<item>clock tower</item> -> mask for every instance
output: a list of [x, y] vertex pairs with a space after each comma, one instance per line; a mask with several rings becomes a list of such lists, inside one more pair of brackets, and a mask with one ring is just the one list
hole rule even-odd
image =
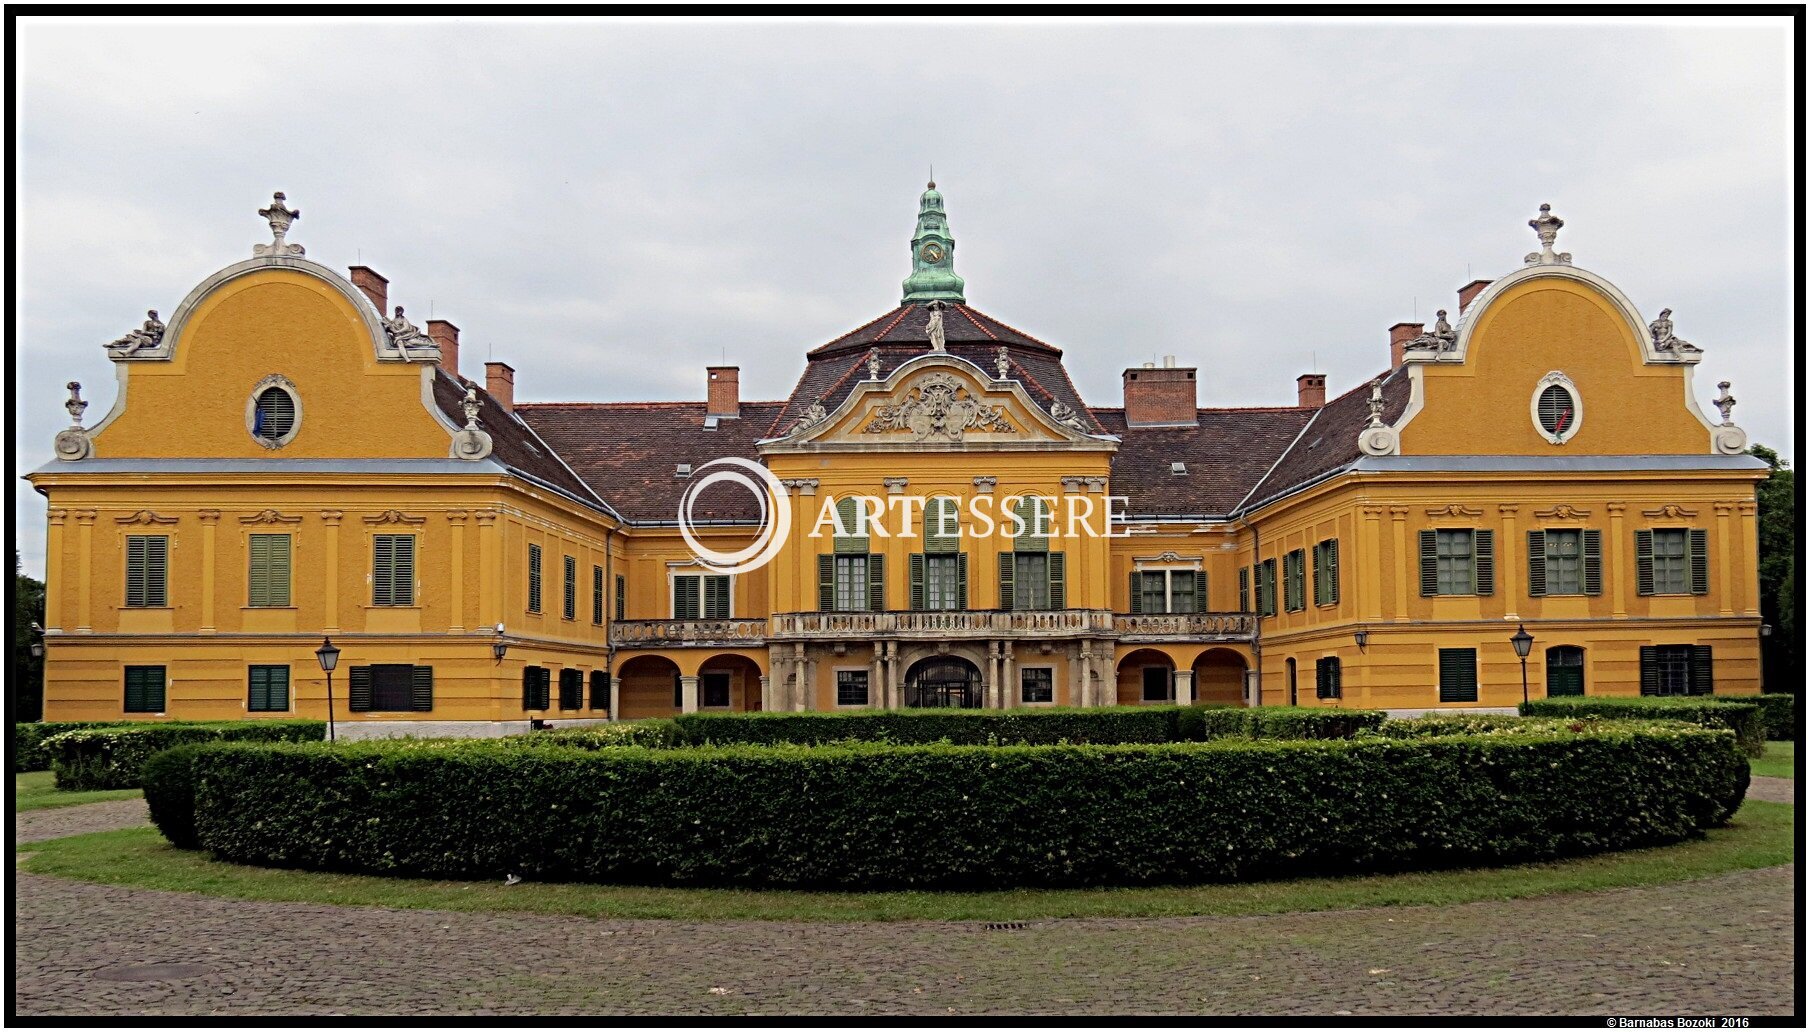
[[953, 270], [954, 241], [948, 229], [942, 196], [932, 180], [921, 197], [916, 229], [911, 245], [913, 271], [903, 284], [903, 304], [922, 304], [938, 300], [965, 304], [964, 281]]

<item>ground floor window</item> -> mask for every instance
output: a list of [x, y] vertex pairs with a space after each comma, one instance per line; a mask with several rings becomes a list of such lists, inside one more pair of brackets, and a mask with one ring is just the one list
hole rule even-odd
[[1342, 697], [1342, 674], [1340, 660], [1336, 657], [1321, 657], [1316, 664], [1316, 696], [1320, 699], [1338, 699]]
[[405, 664], [376, 664], [351, 667], [348, 706], [352, 712], [430, 712], [433, 705], [433, 671], [431, 667]]
[[1172, 697], [1173, 678], [1169, 667], [1151, 666], [1142, 668], [1142, 702], [1168, 702]]
[[551, 671], [543, 666], [531, 665], [523, 668], [523, 688], [522, 705], [525, 710], [546, 710], [551, 708]]
[[715, 671], [704, 671], [700, 677], [700, 697], [699, 704], [701, 708], [730, 708], [731, 675], [727, 672]]
[[590, 675], [590, 708], [596, 710], [608, 710], [610, 706], [611, 675], [605, 670], [593, 670]]
[[1708, 695], [1713, 691], [1712, 647], [1699, 645], [1658, 645], [1640, 647], [1640, 679], [1642, 695], [1662, 696]]
[[248, 668], [248, 712], [286, 712], [289, 708], [290, 680], [290, 668], [286, 665], [255, 665]]
[[838, 670], [836, 674], [837, 705], [843, 707], [863, 707], [869, 705], [869, 670]]
[[583, 708], [583, 671], [571, 668], [565, 668], [560, 671], [560, 686], [559, 709], [564, 710], [574, 710]]
[[166, 711], [166, 668], [162, 666], [127, 666], [124, 673], [124, 712], [158, 713]]
[[1585, 696], [1584, 677], [1584, 657], [1582, 648], [1574, 646], [1556, 646], [1548, 649], [1546, 654], [1547, 692], [1548, 697]]
[[1053, 703], [1053, 672], [1052, 668], [1042, 668], [1026, 668], [1021, 670], [1021, 701], [1025, 703]]
[[1439, 699], [1441, 703], [1478, 701], [1478, 687], [1475, 649], [1440, 649], [1438, 659]]

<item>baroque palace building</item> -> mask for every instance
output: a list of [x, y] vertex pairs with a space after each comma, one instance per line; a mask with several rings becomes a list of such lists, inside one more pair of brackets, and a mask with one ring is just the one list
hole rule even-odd
[[[1535, 638], [1525, 669], [1533, 697], [1759, 691], [1756, 482], [1766, 472], [1733, 422], [1726, 382], [1708, 418], [1691, 382], [1702, 351], [1676, 336], [1667, 310], [1649, 325], [1619, 290], [1554, 249], [1562, 221], [1544, 206], [1532, 223], [1540, 248], [1501, 278], [1460, 288], [1455, 321], [1391, 326], [1387, 369], [1330, 400], [1323, 375], [1301, 375], [1294, 407], [1200, 408], [1196, 369], [1167, 362], [1124, 370], [1122, 405], [1088, 405], [1068, 378], [1060, 349], [969, 306], [940, 192], [924, 192], [900, 305], [812, 350], [789, 398], [743, 402], [735, 366], [708, 368], [704, 402], [516, 403], [512, 367], [486, 362], [481, 382], [461, 376], [459, 328], [442, 319], [415, 326], [369, 266], [338, 274], [286, 239], [297, 218], [281, 194], [263, 211], [274, 239], [200, 282], [174, 309], [107, 346], [118, 375], [111, 411], [86, 428], [78, 384], [52, 461], [28, 475], [49, 505], [45, 720], [326, 716], [327, 683], [314, 654], [324, 635], [342, 649], [335, 713], [351, 733], [502, 733], [534, 719], [629, 719], [682, 712], [930, 706], [1097, 706], [1179, 702], [1419, 709], [1511, 706], [1522, 699], [1522, 664], [1509, 639], [1523, 625]], [[759, 463], [781, 481], [791, 529], [771, 563], [731, 575], [700, 561], [677, 518], [686, 499], [697, 541], [722, 553], [759, 541], [760, 499], [727, 483], [697, 490], [704, 466], [727, 456]], [[855, 497], [923, 499], [898, 507], [913, 536], [820, 518]], [[1115, 536], [1063, 533], [1063, 513], [1115, 499]], [[1028, 517], [1026, 525], [968, 519], [983, 508]]]

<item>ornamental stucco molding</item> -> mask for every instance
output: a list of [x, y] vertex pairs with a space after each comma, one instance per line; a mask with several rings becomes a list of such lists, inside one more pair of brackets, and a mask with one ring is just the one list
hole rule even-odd
[[1668, 519], [1691, 518], [1698, 515], [1697, 510], [1688, 510], [1677, 504], [1667, 504], [1654, 509], [1642, 510], [1642, 515], [1651, 518], [1663, 518]]
[[862, 432], [866, 434], [908, 433], [913, 440], [959, 442], [966, 433], [973, 431], [1014, 435], [1017, 431], [1005, 417], [1004, 406], [985, 404], [970, 391], [968, 384], [951, 373], [938, 371], [922, 375], [904, 389], [905, 398], [895, 404], [878, 408]]
[[136, 524], [141, 525], [171, 525], [179, 523], [178, 517], [163, 516], [148, 509], [142, 509], [128, 515], [116, 518], [116, 523], [124, 525]]
[[370, 525], [393, 524], [422, 525], [427, 521], [425, 517], [408, 515], [394, 509], [378, 514], [363, 517], [363, 522]]
[[468, 387], [461, 401], [461, 407], [466, 419], [465, 426], [453, 433], [449, 454], [452, 458], [474, 461], [481, 460], [491, 455], [494, 445], [492, 437], [480, 427], [478, 413], [481, 407], [474, 387]]
[[1589, 510], [1582, 510], [1567, 504], [1561, 503], [1542, 510], [1538, 510], [1534, 513], [1534, 517], [1550, 519], [1581, 519], [1586, 518], [1591, 514]]
[[1425, 509], [1426, 515], [1430, 517], [1477, 517], [1483, 515], [1483, 509], [1466, 506], [1460, 503], [1452, 503], [1445, 506]]
[[266, 509], [257, 513], [239, 517], [239, 523], [247, 525], [290, 524], [297, 524], [301, 522], [301, 516], [287, 516], [273, 509]]

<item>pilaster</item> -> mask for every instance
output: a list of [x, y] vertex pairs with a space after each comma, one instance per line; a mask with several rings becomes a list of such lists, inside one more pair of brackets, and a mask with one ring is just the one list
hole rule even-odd
[[343, 512], [339, 510], [322, 510], [321, 515], [324, 531], [323, 551], [324, 601], [323, 631], [329, 635], [340, 631], [339, 613], [340, 593], [338, 588], [339, 572], [339, 543], [340, 529]]
[[1627, 578], [1631, 569], [1626, 560], [1627, 545], [1623, 528], [1623, 520], [1626, 504], [1622, 502], [1608, 502], [1606, 506], [1610, 520], [1609, 537], [1611, 541], [1610, 553], [1612, 561], [1612, 567], [1604, 573], [1611, 586], [1612, 617], [1618, 619], [1625, 618], [1627, 614], [1625, 599], [1626, 595], [1624, 582]]
[[217, 587], [216, 534], [220, 513], [218, 509], [202, 509], [197, 512], [202, 528], [202, 572], [200, 622], [199, 634], [216, 634], [216, 593]]
[[48, 511], [48, 526], [45, 571], [45, 616], [44, 627], [46, 632], [61, 632], [66, 587], [64, 573], [64, 558], [67, 554], [64, 539], [68, 510], [61, 508], [53, 508]]
[[77, 633], [92, 633], [92, 577], [93, 529], [97, 513], [93, 510], [79, 510], [74, 513], [78, 524], [78, 575], [77, 596], [78, 600]]
[[1734, 510], [1734, 502], [1714, 502], [1716, 522], [1716, 546], [1712, 561], [1717, 571], [1718, 614], [1725, 617], [1733, 614], [1735, 601], [1732, 574], [1734, 552], [1731, 547], [1730, 520]]
[[1410, 571], [1415, 569], [1414, 559], [1408, 550], [1406, 522], [1409, 506], [1389, 506], [1393, 529], [1394, 551], [1397, 559], [1394, 582], [1394, 610], [1391, 618], [1396, 622], [1409, 622], [1407, 585], [1410, 579]]
[[464, 510], [451, 510], [446, 514], [451, 528], [450, 569], [451, 574], [450, 595], [451, 616], [449, 634], [464, 634], [463, 588], [464, 584], [465, 536], [468, 513]]

